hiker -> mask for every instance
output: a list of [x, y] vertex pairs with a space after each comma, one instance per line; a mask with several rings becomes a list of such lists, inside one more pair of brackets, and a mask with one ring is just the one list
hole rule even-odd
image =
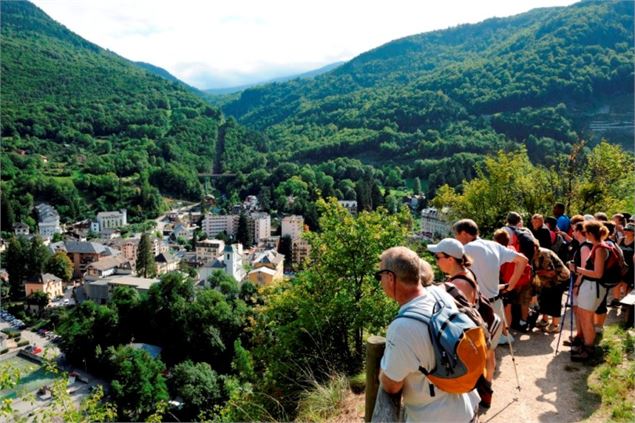
[[552, 244], [552, 240], [551, 233], [549, 229], [545, 224], [543, 215], [539, 214], [533, 214], [531, 221], [531, 231], [534, 236], [539, 242], [541, 247], [546, 248], [550, 248]]
[[[436, 365], [434, 348], [426, 325], [413, 319], [403, 318], [394, 320], [387, 329], [386, 340], [386, 348], [381, 363], [380, 381], [383, 388], [388, 394], [396, 393], [403, 389], [403, 401], [405, 413], [405, 421], [430, 422], [446, 421], [469, 422], [475, 418], [479, 397], [475, 390], [461, 394], [451, 394], [435, 388], [419, 369], [433, 369]], [[456, 309], [453, 298], [441, 289], [430, 285], [432, 281], [432, 269], [428, 266], [421, 265], [421, 260], [415, 252], [405, 247], [394, 247], [382, 252], [380, 259], [380, 269], [376, 274], [386, 295], [398, 303], [401, 311], [407, 308], [415, 308], [430, 315], [437, 303], [431, 291], [449, 306]], [[428, 286], [422, 285], [425, 280]]]
[[[585, 264], [591, 253], [592, 245], [586, 238], [586, 234], [584, 230], [584, 218], [583, 218], [572, 225], [573, 231], [573, 240], [572, 242], [573, 250], [571, 251], [573, 267], [581, 267], [583, 262]], [[572, 335], [569, 341], [570, 345], [575, 347], [579, 347], [583, 345], [583, 341], [582, 330], [580, 324], [580, 320], [576, 317], [576, 336]], [[572, 312], [574, 316], [577, 316], [577, 301], [575, 298], [577, 294], [574, 289], [573, 293], [574, 299], [572, 307]], [[574, 221], [575, 216], [570, 220]]]
[[[477, 224], [472, 219], [463, 219], [456, 222], [453, 226], [454, 237], [464, 245], [465, 253], [473, 259], [471, 269], [476, 276], [479, 289], [491, 303], [495, 311], [504, 323], [505, 318], [499, 285], [499, 273], [500, 267], [503, 263], [512, 262], [516, 264], [513, 274], [506, 289], [512, 291], [521, 277], [528, 261], [526, 257], [493, 241], [484, 240], [479, 237], [479, 230]], [[492, 383], [495, 367], [495, 349], [499, 339], [492, 339], [491, 348], [488, 354], [486, 377], [488, 382]], [[491, 406], [492, 394], [488, 396], [482, 396], [480, 406], [485, 409]]]
[[619, 247], [622, 251], [625, 262], [628, 268], [626, 275], [624, 277], [624, 281], [617, 285], [613, 290], [613, 299], [610, 306], [616, 307], [620, 305], [620, 301], [626, 293], [633, 289], [634, 279], [635, 279], [634, 270], [635, 266], [634, 262], [635, 244], [634, 237], [635, 239], [635, 224], [629, 223], [624, 226], [623, 233], [623, 237], [618, 244]]
[[[520, 310], [520, 319], [528, 322], [530, 305], [534, 296], [532, 283], [533, 277], [533, 271], [530, 265], [526, 265], [522, 276], [516, 285], [514, 289], [507, 291], [502, 297], [506, 320], [511, 326], [514, 324], [512, 320], [512, 306], [517, 305]], [[508, 284], [513, 274], [515, 267], [515, 262], [509, 262], [501, 265], [499, 273], [499, 280], [501, 284]], [[493, 240], [507, 248], [509, 244], [509, 233], [505, 230], [501, 228], [494, 232]], [[503, 345], [509, 342], [514, 342], [514, 338], [507, 328], [503, 328], [503, 334], [499, 341], [499, 345]]]
[[531, 231], [523, 226], [523, 220], [519, 213], [511, 211], [508, 215], [506, 221], [506, 225], [502, 228], [509, 232], [510, 242], [508, 246], [518, 252], [522, 253], [529, 261], [531, 263], [533, 258], [534, 250], [534, 240], [535, 238]]
[[477, 287], [475, 279], [469, 269], [472, 262], [470, 258], [465, 254], [463, 245], [457, 239], [447, 238], [435, 245], [431, 244], [427, 247], [428, 251], [434, 253], [437, 264], [440, 270], [449, 277], [449, 282], [461, 291], [472, 305], [477, 304]]
[[593, 316], [607, 291], [599, 282], [604, 273], [605, 263], [608, 258], [609, 251], [601, 246], [608, 235], [608, 230], [601, 222], [593, 220], [584, 222], [584, 229], [587, 241], [592, 244], [592, 251], [583, 267], [570, 263], [569, 267], [577, 276], [574, 288], [577, 311], [576, 318], [579, 322], [579, 326], [581, 330], [583, 345], [573, 348], [571, 359], [575, 361], [586, 361], [591, 357], [594, 351], [594, 343], [596, 334], [593, 324]]
[[552, 212], [557, 221], [557, 226], [562, 232], [569, 233], [570, 231], [570, 221], [569, 217], [565, 213], [565, 205], [562, 203], [556, 203], [553, 208]]
[[[609, 290], [607, 289], [604, 295], [600, 304], [596, 310], [593, 319], [595, 333], [602, 333], [606, 319], [608, 313], [607, 302], [608, 298]], [[613, 222], [607, 220], [601, 223], [608, 229], [608, 234], [604, 242], [611, 245], [615, 246], [617, 245], [613, 238], [615, 230], [615, 226]]]
[[[542, 317], [536, 324], [537, 327], [548, 333], [557, 333], [560, 329], [560, 320], [562, 304], [562, 296], [565, 289], [567, 289], [570, 272], [557, 255], [551, 249], [540, 247], [536, 240], [536, 252], [533, 262], [533, 267], [540, 283], [540, 291], [538, 300]], [[550, 324], [548, 317], [552, 317]]]
[[613, 240], [618, 244], [623, 239], [624, 235], [624, 228], [626, 224], [626, 220], [624, 214], [621, 213], [617, 213], [612, 216], [611, 220], [615, 226], [615, 230]]

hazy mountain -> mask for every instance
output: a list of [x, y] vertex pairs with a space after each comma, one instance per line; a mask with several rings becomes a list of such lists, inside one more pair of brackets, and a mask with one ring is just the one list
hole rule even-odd
[[295, 79], [305, 79], [312, 78], [335, 69], [346, 62], [334, 62], [336, 63], [329, 64], [314, 70], [309, 71], [304, 73], [276, 78], [270, 80], [232, 87], [220, 88], [212, 88], [204, 90], [205, 93], [213, 95], [221, 95], [237, 93], [246, 89], [265, 84], [277, 82], [284, 82]]

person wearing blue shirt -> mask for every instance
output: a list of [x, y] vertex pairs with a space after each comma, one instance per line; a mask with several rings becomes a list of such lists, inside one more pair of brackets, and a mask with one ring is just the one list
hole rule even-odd
[[553, 214], [557, 221], [557, 226], [559, 230], [565, 233], [568, 233], [570, 228], [570, 221], [569, 217], [565, 213], [565, 208], [564, 204], [560, 203], [556, 203], [553, 208]]

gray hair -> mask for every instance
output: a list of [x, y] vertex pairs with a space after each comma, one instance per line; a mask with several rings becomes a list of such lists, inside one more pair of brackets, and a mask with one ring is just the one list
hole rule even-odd
[[386, 250], [381, 254], [380, 259], [385, 269], [389, 270], [395, 273], [396, 277], [404, 283], [410, 285], [418, 285], [420, 282], [423, 269], [421, 264], [421, 260], [417, 254], [417, 253], [406, 247], [398, 246]]

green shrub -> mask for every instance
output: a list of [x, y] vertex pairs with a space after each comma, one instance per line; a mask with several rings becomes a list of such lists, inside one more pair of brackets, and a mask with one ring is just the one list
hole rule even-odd
[[21, 347], [25, 346], [29, 344], [29, 341], [25, 339], [26, 340], [23, 340], [17, 343], [17, 347]]
[[7, 348], [0, 350], [0, 355], [7, 353], [9, 350], [10, 349]]
[[366, 375], [365, 371], [363, 371], [349, 378], [349, 382], [352, 392], [356, 394], [360, 394], [365, 391], [366, 379]]

